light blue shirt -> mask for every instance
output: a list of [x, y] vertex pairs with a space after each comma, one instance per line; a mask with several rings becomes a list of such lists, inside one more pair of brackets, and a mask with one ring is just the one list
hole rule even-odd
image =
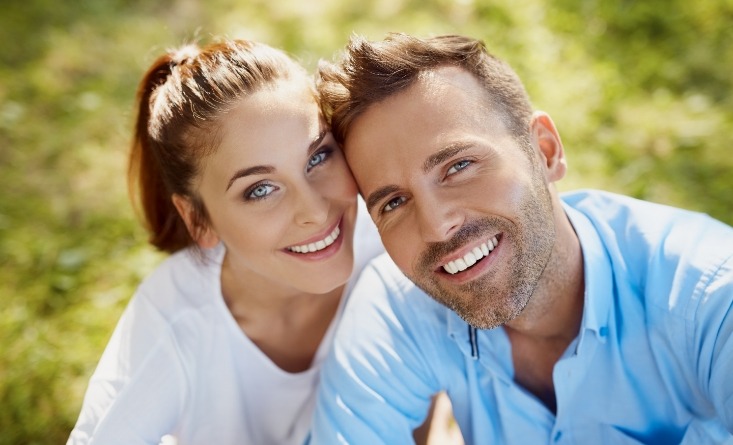
[[733, 443], [733, 228], [703, 215], [599, 191], [582, 191], [563, 195], [565, 210], [579, 237], [585, 264], [585, 305], [580, 333], [553, 369], [558, 414], [553, 414], [535, 397], [514, 382], [511, 346], [503, 329], [477, 330], [414, 286], [385, 255], [377, 259], [363, 273], [351, 297], [323, 372], [311, 443], [316, 445], [342, 443], [371, 445], [412, 443], [412, 430], [423, 422], [433, 394], [444, 389], [452, 401], [454, 414], [467, 444], [710, 444]]

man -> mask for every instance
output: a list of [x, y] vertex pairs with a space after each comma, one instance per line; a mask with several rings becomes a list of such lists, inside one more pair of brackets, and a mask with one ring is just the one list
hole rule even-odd
[[411, 430], [421, 423], [434, 392], [446, 390], [465, 441], [470, 444], [541, 444], [733, 443], [733, 229], [706, 216], [599, 191], [583, 191], [559, 196], [554, 185], [567, 171], [561, 139], [549, 115], [532, 109], [521, 82], [507, 65], [488, 54], [481, 42], [453, 35], [422, 40], [404, 35], [392, 35], [378, 44], [354, 37], [340, 66], [322, 66], [320, 86], [324, 107], [391, 259], [379, 258], [362, 276], [348, 305], [330, 359], [324, 367], [312, 443], [391, 444], [411, 443]]

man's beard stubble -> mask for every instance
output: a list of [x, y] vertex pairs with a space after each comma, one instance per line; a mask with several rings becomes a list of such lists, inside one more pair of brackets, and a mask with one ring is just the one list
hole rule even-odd
[[[532, 297], [552, 252], [555, 233], [551, 199], [547, 187], [541, 182], [534, 187], [542, 196], [533, 195], [522, 204], [520, 225], [499, 217], [488, 217], [466, 222], [449, 241], [429, 244], [417, 260], [416, 275], [408, 277], [419, 287], [437, 301], [455, 312], [470, 325], [480, 329], [492, 329], [510, 321], [520, 314]], [[467, 283], [448, 287], [444, 286], [433, 268], [439, 259], [474, 240], [482, 239], [486, 241], [496, 233], [501, 233], [500, 243], [511, 243], [515, 250], [515, 254], [506, 265], [493, 265], [491, 269], [478, 278]], [[500, 282], [502, 272], [506, 275], [506, 279]]]

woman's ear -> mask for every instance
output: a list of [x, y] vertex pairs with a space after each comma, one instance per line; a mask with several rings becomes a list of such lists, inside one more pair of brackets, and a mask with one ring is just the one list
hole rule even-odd
[[554, 182], [560, 180], [565, 176], [567, 169], [567, 165], [563, 146], [558, 132], [552, 120], [548, 114], [537, 110], [533, 115], [530, 125], [531, 139], [533, 144], [539, 149], [549, 181]]
[[201, 226], [196, 214], [197, 210], [189, 198], [178, 194], [173, 194], [171, 198], [174, 205], [184, 222], [191, 237], [198, 246], [202, 248], [214, 248], [219, 242], [218, 236], [210, 225]]

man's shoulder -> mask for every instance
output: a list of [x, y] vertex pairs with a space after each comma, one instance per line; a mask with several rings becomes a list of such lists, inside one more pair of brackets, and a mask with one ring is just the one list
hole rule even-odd
[[562, 195], [564, 203], [587, 218], [590, 222], [614, 268], [614, 277], [628, 281], [636, 289], [644, 292], [662, 307], [685, 311], [683, 301], [694, 300], [703, 289], [712, 288], [713, 281], [730, 281], [730, 277], [720, 277], [728, 270], [733, 259], [733, 228], [704, 214], [611, 193], [591, 190]]
[[[709, 243], [711, 247], [716, 244], [733, 242], [733, 228], [702, 213], [634, 198], [628, 196], [597, 190], [580, 190], [561, 194], [564, 204], [585, 215], [593, 224], [602, 236], [611, 232], [619, 235], [617, 241], [621, 242], [625, 239], [636, 242], [642, 240], [653, 245], [662, 244], [670, 240], [677, 241], [688, 244], [685, 239], [696, 239], [700, 242]], [[642, 239], [635, 238], [638, 233]]]
[[429, 318], [427, 313], [440, 314], [448, 310], [429, 296], [402, 273], [386, 252], [373, 259], [364, 269], [356, 283], [349, 298], [349, 306], [365, 308], [366, 307], [377, 308], [381, 313], [390, 312], [400, 317], [411, 318], [417, 314], [422, 319]]
[[417, 286], [408, 278], [404, 274], [398, 267], [387, 253], [383, 253], [370, 262], [369, 267], [373, 274], [373, 278], [379, 280], [392, 295], [403, 297], [413, 292], [419, 292]]
[[[629, 196], [606, 191], [589, 189], [576, 190], [578, 191], [565, 192], [561, 194], [562, 201], [567, 205], [591, 217], [601, 217], [605, 219], [622, 218], [626, 220], [638, 220], [642, 222], [663, 223], [669, 218], [682, 217], [702, 216], [702, 214], [679, 208], [640, 199]], [[656, 214], [657, 218], [651, 220], [645, 217]]]

